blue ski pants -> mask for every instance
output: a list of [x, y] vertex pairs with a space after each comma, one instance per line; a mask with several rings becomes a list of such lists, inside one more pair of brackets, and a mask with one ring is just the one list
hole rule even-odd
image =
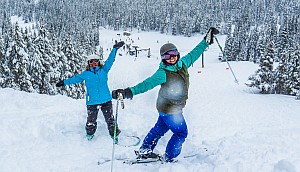
[[159, 111], [159, 116], [157, 121], [155, 125], [149, 132], [145, 138], [141, 147], [141, 149], [150, 149], [153, 151], [159, 140], [168, 130], [170, 130], [174, 133], [168, 142], [165, 152], [166, 157], [170, 159], [177, 157], [180, 154], [182, 146], [188, 134], [188, 131], [186, 123], [184, 118], [182, 114], [167, 114], [160, 112]]

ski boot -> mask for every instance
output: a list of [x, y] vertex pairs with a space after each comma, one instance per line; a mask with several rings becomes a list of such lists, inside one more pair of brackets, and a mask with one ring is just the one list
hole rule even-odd
[[164, 153], [161, 157], [161, 161], [163, 161], [165, 163], [173, 163], [179, 161], [177, 160], [176, 159], [167, 157], [166, 153], [165, 155]]
[[111, 136], [112, 140], [113, 138], [114, 144], [118, 144], [118, 140], [119, 142], [118, 137], [117, 135], [115, 138], [115, 140], [113, 136]]
[[89, 140], [89, 141], [93, 139], [94, 135], [93, 133], [92, 135], [86, 134], [87, 140]]
[[153, 153], [154, 152], [150, 149], [139, 149], [137, 152], [135, 149], [135, 153], [137, 157], [135, 158], [138, 159], [161, 159], [161, 156], [159, 154]]

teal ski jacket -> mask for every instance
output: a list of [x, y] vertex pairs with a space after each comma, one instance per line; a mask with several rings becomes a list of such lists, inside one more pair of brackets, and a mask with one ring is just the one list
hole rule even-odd
[[81, 73], [74, 76], [68, 79], [64, 80], [64, 85], [69, 85], [79, 83], [85, 81], [86, 91], [86, 105], [92, 105], [101, 104], [109, 101], [112, 100], [111, 92], [110, 91], [108, 87], [108, 73], [110, 70], [115, 60], [117, 49], [113, 48], [109, 56], [102, 67], [91, 68], [90, 70], [86, 70]]
[[140, 94], [152, 89], [157, 86], [163, 84], [167, 82], [167, 76], [166, 71], [177, 72], [179, 71], [183, 68], [183, 64], [186, 68], [188, 68], [198, 59], [208, 46], [207, 42], [203, 39], [195, 48], [186, 55], [180, 58], [176, 64], [174, 65], [170, 65], [168, 66], [161, 62], [157, 71], [150, 77], [146, 79], [140, 83], [132, 87], [130, 87], [131, 90], [133, 95], [135, 95]]

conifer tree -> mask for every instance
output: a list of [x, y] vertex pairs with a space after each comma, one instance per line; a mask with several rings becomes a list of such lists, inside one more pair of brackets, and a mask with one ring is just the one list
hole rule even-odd
[[280, 26], [278, 38], [276, 41], [277, 44], [276, 45], [278, 60], [281, 60], [281, 58], [285, 58], [286, 57], [281, 57], [282, 54], [283, 56], [283, 52], [289, 44], [288, 31], [288, 18], [286, 15], [284, 18], [283, 24]]
[[228, 19], [226, 20], [228, 20], [225, 25], [224, 34], [227, 35], [231, 35], [232, 25], [231, 19], [229, 16]]
[[[67, 61], [63, 62], [65, 63], [64, 67], [65, 67], [64, 75], [62, 76], [64, 79], [69, 78], [75, 75], [76, 74], [81, 73], [85, 68], [85, 57], [79, 54], [77, 50], [75, 48], [70, 37], [71, 36], [69, 36], [65, 38], [64, 42], [64, 46], [65, 46], [63, 50], [64, 56], [65, 56]], [[81, 84], [71, 85], [70, 85], [65, 88], [66, 90], [66, 94], [71, 97], [76, 98], [83, 98], [84, 92], [85, 94], [83, 83], [79, 83]]]
[[284, 49], [280, 55], [280, 58], [281, 56], [277, 69], [276, 67], [275, 78], [275, 84], [276, 82], [275, 89], [276, 93], [281, 94], [286, 94], [285, 85], [285, 84], [288, 79], [288, 72], [287, 74], [288, 68], [288, 63], [290, 56], [288, 49], [286, 49], [288, 48]]
[[247, 59], [251, 62], [254, 62], [257, 58], [257, 43], [259, 39], [258, 30], [256, 26], [250, 33], [249, 42], [249, 59]]
[[233, 43], [233, 37], [230, 35], [232, 34], [228, 35], [225, 42], [224, 53], [225, 57], [222, 58], [227, 58], [228, 62], [229, 61], [235, 60], [235, 56], [234, 58], [232, 51], [234, 46]]
[[0, 35], [0, 85], [1, 87], [4, 81], [4, 63], [5, 65], [4, 60], [4, 41], [2, 37], [2, 35]]
[[29, 56], [28, 60], [28, 73], [31, 77], [31, 81], [34, 91], [40, 93], [40, 88], [42, 88], [43, 84], [41, 79], [42, 77], [42, 72], [46, 71], [45, 70], [45, 67], [43, 66], [42, 59], [43, 59], [42, 54], [39, 50], [37, 45], [34, 44], [34, 40], [36, 39], [36, 34], [34, 34], [28, 37], [27, 47]]
[[42, 84], [39, 89], [40, 94], [55, 94], [57, 93], [56, 89], [55, 84], [57, 80], [52, 78], [55, 78], [55, 72], [56, 72], [53, 68], [54, 63], [56, 63], [55, 58], [55, 53], [51, 42], [49, 41], [53, 39], [49, 39], [49, 34], [47, 30], [44, 26], [45, 25], [41, 25], [39, 28], [37, 38], [35, 38], [34, 43], [36, 45], [40, 55], [41, 59], [42, 66], [44, 67], [42, 71], [40, 73], [41, 84]]
[[290, 56], [288, 64], [287, 73], [287, 78], [289, 78], [285, 81], [284, 86], [285, 94], [292, 95], [296, 95], [300, 89], [300, 48], [298, 43], [294, 43], [294, 46], [289, 49]]
[[253, 60], [254, 63], [256, 63], [260, 62], [260, 59], [263, 58], [266, 47], [265, 39], [266, 39], [263, 31], [261, 31], [260, 30], [259, 35], [256, 48], [256, 55], [254, 59]]
[[174, 18], [171, 23], [171, 29], [172, 35], [176, 36], [177, 34], [177, 28], [176, 21]]
[[255, 73], [255, 74], [250, 76], [249, 79], [252, 82], [247, 86], [254, 87], [255, 87], [259, 89], [261, 93], [265, 94], [269, 94], [274, 92], [274, 82], [273, 63], [274, 62], [273, 60], [275, 55], [274, 50], [274, 43], [272, 42], [270, 42], [267, 47], [266, 53], [260, 58], [259, 67], [260, 67]]
[[31, 83], [30, 81], [30, 77], [27, 72], [28, 60], [28, 51], [25, 44], [23, 34], [17, 22], [13, 27], [12, 29], [11, 42], [8, 48], [7, 57], [9, 64], [8, 66], [10, 70], [11, 74], [11, 75], [8, 87], [11, 87], [22, 91], [33, 92], [33, 88]]

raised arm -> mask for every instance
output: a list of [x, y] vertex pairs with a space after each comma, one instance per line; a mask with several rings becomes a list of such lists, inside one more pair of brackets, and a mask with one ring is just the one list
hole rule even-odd
[[181, 58], [181, 59], [188, 69], [197, 59], [198, 61], [198, 59], [208, 46], [207, 42], [204, 40], [202, 40], [195, 48], [186, 55]]
[[190, 52], [186, 55], [181, 58], [181, 59], [185, 65], [189, 68], [201, 55], [209, 45], [213, 44], [213, 41], [214, 35], [218, 34], [219, 32], [216, 28], [212, 27], [208, 30], [208, 31], [203, 40]]
[[113, 47], [113, 48], [104, 64], [103, 69], [104, 70], [108, 73], [111, 68], [115, 60], [116, 54], [118, 49], [124, 45], [125, 44], [122, 40], [121, 42], [117, 42]]

